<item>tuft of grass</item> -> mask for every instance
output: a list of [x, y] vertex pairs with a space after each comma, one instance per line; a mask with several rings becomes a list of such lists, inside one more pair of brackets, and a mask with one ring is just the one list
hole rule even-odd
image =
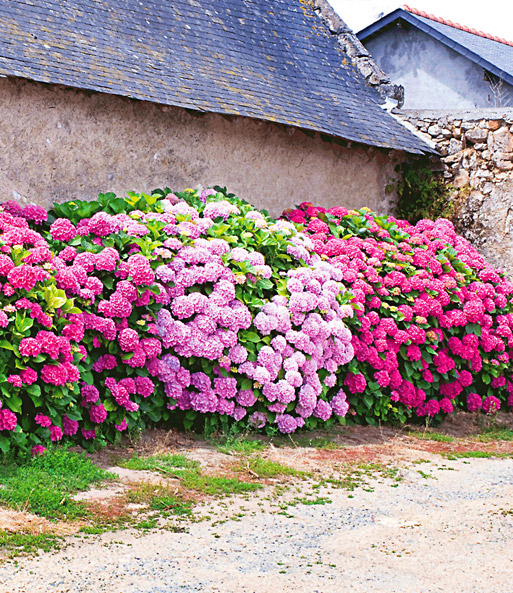
[[322, 485], [328, 484], [336, 488], [353, 491], [357, 488], [366, 486], [368, 478], [380, 477], [394, 482], [395, 487], [401, 479], [398, 468], [393, 467], [378, 463], [361, 463], [356, 465], [350, 464], [346, 465], [343, 469], [339, 477], [332, 476], [328, 478], [324, 478], [321, 482]]
[[151, 510], [156, 511], [160, 511], [162, 515], [191, 516], [193, 503], [176, 494], [176, 491], [170, 485], [155, 484], [147, 482], [142, 482], [129, 490], [127, 494], [127, 500], [133, 503], [145, 505]]
[[443, 454], [447, 459], [452, 460], [467, 458], [482, 458], [505, 457], [509, 457], [509, 454], [500, 454], [492, 452], [475, 450], [473, 451], [456, 452], [448, 453]]
[[84, 504], [73, 500], [73, 495], [105, 480], [114, 479], [116, 476], [98, 467], [83, 455], [61, 448], [56, 448], [25, 462], [11, 461], [1, 465], [0, 478], [2, 485], [0, 492], [0, 503], [17, 510], [27, 511], [51, 519], [57, 518], [76, 519], [87, 515], [87, 510]]
[[472, 439], [481, 442], [508, 441], [513, 441], [513, 430], [506, 428], [492, 428], [480, 434], [473, 436]]
[[216, 445], [216, 447], [221, 453], [228, 454], [237, 453], [246, 456], [252, 455], [261, 451], [264, 449], [266, 445], [264, 441], [256, 439], [249, 439], [242, 436], [239, 436], [234, 438], [226, 438], [221, 442]]
[[172, 455], [168, 454], [152, 456], [144, 458], [134, 457], [123, 462], [122, 466], [132, 469], [140, 470], [159, 471], [165, 475], [178, 478], [184, 491], [190, 490], [210, 496], [227, 496], [256, 490], [260, 488], [259, 484], [243, 481], [239, 479], [204, 475], [201, 471], [199, 462], [189, 459], [183, 455]]
[[454, 442], [455, 438], [441, 433], [433, 432], [409, 431], [408, 435], [421, 440], [425, 440], [446, 443]]
[[200, 467], [199, 461], [192, 460], [181, 454], [159, 454], [154, 456], [142, 457], [135, 456], [129, 459], [120, 462], [119, 465], [128, 469], [137, 470], [158, 471], [165, 474], [175, 474], [179, 477], [185, 472], [182, 470], [193, 471], [198, 471]]
[[183, 475], [182, 484], [184, 488], [208, 495], [217, 497], [228, 496], [235, 494], [239, 494], [259, 490], [262, 486], [259, 484], [243, 481], [236, 478], [229, 478], [203, 475], [199, 473], [188, 473]]
[[2, 556], [10, 559], [18, 556], [22, 554], [35, 554], [40, 551], [46, 552], [60, 549], [63, 538], [49, 534], [36, 534], [14, 533], [4, 530], [0, 530], [0, 550], [2, 550]]
[[290, 439], [294, 446], [298, 446], [308, 448], [313, 448], [321, 450], [335, 450], [343, 448], [343, 445], [338, 443], [328, 436], [318, 437], [312, 438], [307, 435], [296, 435], [292, 438], [291, 436]]
[[260, 478], [271, 478], [287, 476], [291, 476], [301, 478], [306, 478], [310, 477], [310, 474], [282, 464], [278, 462], [262, 458], [258, 456], [248, 459], [236, 466], [235, 470], [240, 472], [249, 471], [253, 474], [255, 474]]

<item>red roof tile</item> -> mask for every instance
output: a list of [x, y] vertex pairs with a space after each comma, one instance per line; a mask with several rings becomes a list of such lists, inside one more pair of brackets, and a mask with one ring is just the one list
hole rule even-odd
[[507, 45], [513, 46], [513, 41], [509, 41], [503, 38], [497, 37], [469, 27], [433, 15], [421, 10], [405, 5], [404, 4], [403, 9], [415, 15], [423, 17], [448, 26], [488, 39]]

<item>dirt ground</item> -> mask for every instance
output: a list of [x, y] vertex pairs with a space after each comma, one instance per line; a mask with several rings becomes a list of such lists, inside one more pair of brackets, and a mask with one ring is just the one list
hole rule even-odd
[[[448, 419], [433, 435], [430, 431], [371, 427], [347, 427], [340, 430], [272, 440], [259, 455], [308, 474], [309, 478], [263, 478], [248, 470], [246, 478], [264, 484], [260, 491], [220, 499], [198, 496], [195, 501], [196, 520], [167, 523], [146, 531], [131, 529], [95, 535], [84, 535], [66, 525], [59, 526], [25, 513], [0, 510], [0, 528], [14, 531], [32, 525], [34, 532], [61, 529], [68, 545], [59, 551], [0, 563], [0, 593], [96, 592], [117, 593], [172, 593], [176, 592], [273, 593], [283, 587], [295, 593], [440, 593], [507, 593], [513, 589], [513, 440], [487, 440], [491, 429], [513, 429], [512, 414], [499, 415], [492, 426], [482, 426], [475, 415], [463, 414]], [[118, 473], [119, 479], [104, 489], [96, 489], [81, 496], [92, 502], [115, 500], [133, 480], [174, 482], [172, 476], [120, 468], [115, 463], [122, 455], [179, 452], [200, 462], [206, 473], [231, 476], [234, 460], [241, 460], [236, 452], [220, 452], [213, 443], [177, 432], [152, 431], [130, 447], [104, 450], [92, 456], [97, 463]]]

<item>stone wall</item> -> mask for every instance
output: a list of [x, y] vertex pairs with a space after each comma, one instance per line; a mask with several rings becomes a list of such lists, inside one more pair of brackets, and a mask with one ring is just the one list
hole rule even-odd
[[120, 195], [129, 190], [142, 191], [168, 186], [179, 192], [188, 187], [221, 185], [261, 208], [268, 208], [273, 215], [280, 215], [283, 209], [308, 199], [324, 206], [342, 205], [351, 208], [366, 206], [384, 213], [391, 210], [395, 197], [384, 190], [394, 176], [394, 166], [404, 157], [403, 153], [377, 149], [355, 143], [345, 145], [324, 140], [319, 134], [306, 134], [299, 129], [241, 117], [227, 117], [210, 113], [205, 114], [114, 96], [7, 78], [0, 78], [0, 184], [3, 201], [14, 198], [49, 206], [52, 202], [73, 199], [94, 199], [99, 192], [112, 191]]
[[398, 114], [416, 127], [441, 150], [444, 175], [448, 183], [461, 190], [457, 195], [455, 222], [459, 232], [472, 242], [476, 247], [491, 263], [504, 269], [509, 275], [513, 276], [513, 108], [464, 111], [451, 111], [403, 110]]

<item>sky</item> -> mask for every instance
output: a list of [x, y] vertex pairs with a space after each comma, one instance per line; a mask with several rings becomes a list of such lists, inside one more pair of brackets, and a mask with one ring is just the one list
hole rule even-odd
[[513, 42], [513, 2], [509, 0], [406, 0], [402, 1], [384, 0], [328, 0], [348, 26], [356, 32], [376, 20], [381, 12], [387, 14], [405, 4], [410, 6], [463, 25], [475, 28], [489, 34], [502, 37]]

